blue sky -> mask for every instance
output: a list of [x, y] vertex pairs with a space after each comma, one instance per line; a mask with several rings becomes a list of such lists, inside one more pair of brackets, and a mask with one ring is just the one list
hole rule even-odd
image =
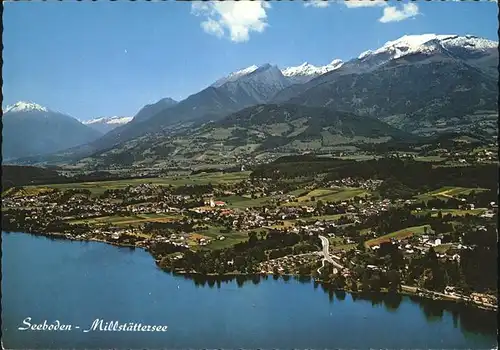
[[113, 115], [132, 116], [144, 105], [168, 96], [178, 100], [197, 92], [228, 73], [255, 64], [271, 63], [283, 67], [298, 65], [305, 61], [318, 65], [324, 65], [337, 58], [348, 60], [369, 49], [375, 49], [406, 34], [471, 34], [497, 41], [497, 4], [485, 2], [431, 1], [374, 3], [316, 2], [271, 2], [207, 3], [119, 1], [76, 2], [67, 0], [63, 2], [4, 2], [3, 27], [4, 52], [3, 80], [4, 106], [23, 100], [31, 101], [82, 119]]

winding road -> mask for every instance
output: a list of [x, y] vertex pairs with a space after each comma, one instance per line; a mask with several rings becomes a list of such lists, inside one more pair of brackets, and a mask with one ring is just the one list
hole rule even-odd
[[[337, 274], [337, 268], [340, 269], [344, 269], [344, 266], [341, 265], [333, 260], [331, 255], [329, 253], [329, 242], [327, 238], [323, 236], [319, 235], [319, 237], [321, 241], [323, 249], [322, 251], [323, 255], [322, 265], [321, 267], [317, 269], [318, 275], [319, 274], [321, 269], [325, 266], [325, 261], [327, 261], [333, 265], [335, 267], [333, 272]], [[336, 256], [332, 256], [338, 260], [340, 260], [340, 258]]]

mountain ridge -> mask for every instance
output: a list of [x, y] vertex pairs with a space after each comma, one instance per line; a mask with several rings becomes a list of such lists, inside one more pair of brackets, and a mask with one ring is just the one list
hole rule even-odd
[[[435, 132], [450, 132], [456, 127], [460, 130], [465, 129], [478, 122], [484, 130], [492, 130], [491, 120], [496, 108], [498, 88], [494, 83], [498, 78], [498, 72], [494, 69], [498, 64], [497, 42], [473, 36], [423, 34], [404, 36], [386, 43], [377, 49], [366, 51], [345, 63], [334, 59], [330, 65], [335, 69], [314, 66], [306, 63], [299, 66], [282, 69], [270, 64], [254, 65], [227, 75], [201, 91], [191, 95], [182, 101], [166, 106], [161, 103], [145, 106], [130, 123], [112, 130], [108, 134], [85, 147], [87, 153], [110, 149], [132, 140], [147, 139], [153, 135], [171, 134], [178, 127], [219, 120], [241, 110], [262, 104], [297, 104], [312, 107], [325, 107], [332, 110], [348, 112], [368, 118], [376, 118], [409, 132], [424, 134]], [[295, 83], [288, 77], [306, 75], [305, 83]], [[327, 71], [313, 78], [319, 69]], [[143, 111], [147, 111], [145, 118], [138, 118]]]
[[5, 110], [2, 116], [2, 122], [3, 126], [2, 131], [2, 155], [3, 159], [8, 161], [17, 158], [54, 153], [75, 146], [85, 144], [94, 140], [101, 136], [101, 133], [83, 124], [75, 118], [68, 115], [53, 111], [40, 105], [33, 103], [28, 103], [20, 101]]
[[98, 131], [104, 134], [122, 125], [124, 125], [131, 121], [134, 117], [116, 116], [106, 117], [95, 118], [90, 120], [82, 121], [83, 124], [89, 126]]

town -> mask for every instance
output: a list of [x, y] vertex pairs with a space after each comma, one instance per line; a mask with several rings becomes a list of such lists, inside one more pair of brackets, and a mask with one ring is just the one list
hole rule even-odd
[[495, 193], [483, 188], [447, 187], [403, 198], [384, 194], [389, 180], [351, 176], [333, 179], [315, 178], [306, 182], [281, 180], [266, 177], [250, 176], [250, 172], [195, 174], [181, 183], [170, 178], [128, 183], [124, 181], [63, 185], [14, 187], [4, 193], [2, 204], [2, 223], [4, 230], [28, 232], [67, 239], [100, 241], [118, 245], [144, 248], [152, 254], [160, 268], [178, 273], [211, 275], [252, 274], [283, 276], [307, 276], [341, 289], [352, 291], [393, 291], [474, 303], [485, 308], [496, 308], [496, 273], [489, 267], [481, 272], [476, 269], [496, 259], [496, 224], [498, 209]]

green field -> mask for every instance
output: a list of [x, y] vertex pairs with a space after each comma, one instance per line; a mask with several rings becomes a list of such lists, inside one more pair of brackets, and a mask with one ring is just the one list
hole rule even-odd
[[435, 247], [434, 246], [434, 250], [437, 252], [435, 253], [443, 254], [451, 248], [453, 247], [453, 244], [451, 243], [447, 243], [439, 245]]
[[361, 154], [359, 155], [352, 155], [340, 156], [338, 157], [339, 159], [348, 160], [364, 161], [369, 160], [382, 158], [380, 156], [370, 155], [365, 155]]
[[415, 211], [411, 211], [413, 215], [426, 215], [430, 212], [432, 217], [437, 217], [439, 212], [441, 212], [443, 216], [449, 214], [453, 216], [477, 215], [480, 215], [484, 213], [487, 209], [482, 208], [478, 208], [478, 209], [467, 210], [455, 209], [442, 209], [433, 211], [431, 210], [423, 210], [419, 212]]
[[413, 159], [417, 161], [428, 162], [440, 162], [446, 160], [446, 158], [436, 155], [434, 156], [418, 156]]
[[323, 221], [335, 221], [339, 219], [341, 217], [347, 215], [345, 214], [331, 214], [333, 215], [328, 215], [314, 216], [310, 218], [301, 219], [307, 222]]
[[263, 206], [267, 204], [271, 201], [272, 197], [263, 197], [254, 199], [241, 196], [237, 195], [231, 195], [233, 196], [220, 197], [216, 199], [226, 202], [226, 203], [229, 208], [239, 209], [243, 209], [251, 207], [258, 207]]
[[19, 189], [14, 187], [10, 188], [2, 193], [2, 197], [10, 197], [14, 198], [19, 197], [25, 197], [36, 196], [53, 191], [51, 188], [45, 187], [39, 186], [41, 187], [27, 187], [21, 188]]
[[[290, 206], [313, 205], [320, 200], [324, 202], [338, 202], [342, 201], [349, 200], [357, 196], [362, 197], [370, 194], [369, 192], [363, 189], [359, 188], [321, 188], [313, 190], [308, 193], [307, 194], [297, 198], [298, 202], [289, 202], [284, 205]], [[312, 200], [314, 196], [314, 201]]]
[[487, 189], [479, 188], [452, 187], [442, 187], [442, 188], [415, 196], [415, 198], [425, 201], [431, 199], [438, 198], [444, 200], [451, 198], [456, 198], [461, 195], [468, 195], [473, 191], [478, 192], [487, 191]]
[[426, 228], [427, 228], [427, 232], [431, 233], [433, 232], [429, 225], [418, 226], [410, 227], [390, 233], [377, 238], [372, 239], [365, 242], [365, 247], [370, 247], [376, 245], [378, 245], [383, 242], [388, 241], [392, 238], [397, 240], [401, 240], [416, 235], [424, 234]]
[[294, 227], [296, 223], [297, 220], [283, 220], [283, 225], [279, 224], [274, 225], [270, 226], [271, 228], [276, 229], [289, 229]]
[[283, 225], [279, 224], [271, 226], [271, 228], [281, 229], [286, 228], [293, 228], [296, 224], [297, 222], [301, 221], [309, 224], [313, 223], [317, 221], [335, 221], [339, 219], [340, 217], [346, 215], [344, 214], [336, 214], [332, 215], [328, 215], [316, 216], [306, 218], [302, 218], [294, 220], [282, 220], [284, 224]]
[[[204, 247], [204, 248], [213, 250], [226, 248], [234, 245], [241, 242], [248, 240], [248, 234], [243, 232], [232, 231], [228, 233], [221, 233], [222, 227], [216, 226], [208, 226], [208, 230], [199, 230], [195, 229], [194, 233], [204, 236], [212, 238], [213, 240], [211, 243]], [[217, 240], [217, 236], [223, 236], [226, 238], [223, 240]]]
[[241, 235], [224, 235], [225, 239], [222, 241], [218, 240], [214, 240], [213, 242], [206, 246], [208, 248], [214, 250], [222, 249], [230, 247], [238, 243], [248, 240], [248, 236], [243, 234]]
[[139, 215], [127, 216], [121, 216], [117, 215], [113, 216], [107, 216], [84, 219], [81, 219], [68, 221], [68, 223], [73, 224], [82, 224], [86, 223], [90, 225], [100, 225], [109, 224], [119, 226], [128, 226], [130, 225], [135, 226], [149, 222], [167, 222], [179, 220], [181, 218], [180, 216], [164, 214], [137, 214]]
[[141, 179], [130, 179], [111, 181], [102, 181], [75, 183], [55, 184], [36, 186], [27, 186], [26, 189], [28, 190], [44, 188], [54, 188], [62, 190], [75, 189], [88, 189], [94, 194], [100, 194], [109, 189], [123, 189], [130, 185], [133, 186], [150, 183], [156, 185], [171, 185], [175, 187], [186, 185], [220, 184], [227, 183], [234, 183], [239, 182], [248, 178], [250, 172], [236, 172], [234, 173], [203, 173], [194, 175], [182, 176], [175, 176]]

